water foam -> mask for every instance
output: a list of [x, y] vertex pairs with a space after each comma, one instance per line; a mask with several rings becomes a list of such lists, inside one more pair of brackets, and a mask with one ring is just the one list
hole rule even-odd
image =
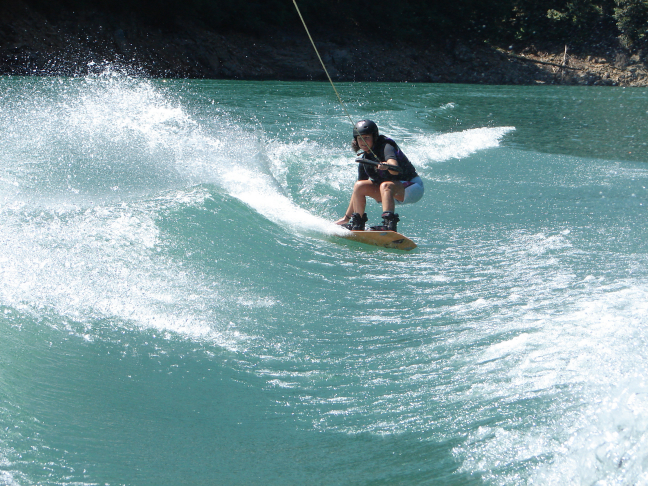
[[[342, 234], [340, 229], [315, 212], [331, 214], [339, 203], [339, 192], [342, 187], [352, 187], [356, 175], [348, 157], [336, 150], [325, 149], [313, 143], [290, 143], [266, 140], [263, 134], [255, 133], [232, 121], [223, 112], [210, 119], [199, 119], [189, 113], [179, 100], [172, 100], [163, 89], [146, 80], [133, 79], [109, 73], [66, 82], [52, 93], [42, 92], [30, 102], [21, 101], [20, 110], [5, 125], [15, 127], [13, 141], [32, 140], [19, 150], [16, 143], [8, 151], [14, 160], [12, 169], [0, 175], [7, 183], [23, 190], [31, 186], [41, 198], [55, 194], [101, 196], [105, 199], [124, 198], [138, 193], [202, 183], [214, 183], [272, 221], [298, 231], [311, 231], [321, 234]], [[429, 163], [467, 156], [480, 150], [496, 146], [511, 127], [471, 129], [460, 133], [416, 137], [414, 144], [404, 144], [404, 148], [422, 169]], [[291, 194], [287, 178], [287, 171], [297, 172], [301, 188], [299, 194]], [[23, 172], [22, 180], [15, 178], [16, 172]]]
[[[5, 109], [0, 119], [3, 205], [2, 244], [0, 251], [0, 297], [4, 305], [41, 314], [54, 312], [70, 320], [72, 331], [91, 338], [94, 332], [86, 327], [98, 319], [117, 319], [121, 325], [168, 331], [197, 340], [209, 340], [233, 350], [249, 338], [231, 327], [225, 311], [215, 302], [231, 302], [232, 308], [258, 301], [256, 297], [228, 290], [225, 278], [217, 285], [165, 255], [156, 221], [157, 214], [176, 204], [203, 205], [209, 193], [195, 185], [212, 183], [274, 222], [298, 231], [341, 232], [340, 228], [296, 205], [274, 176], [264, 136], [235, 123], [217, 109], [204, 118], [188, 112], [192, 108], [149, 81], [107, 74], [79, 79], [42, 79], [28, 92], [21, 79], [16, 90], [7, 90], [1, 101]], [[234, 300], [225, 296], [239, 294]]]
[[539, 484], [575, 484], [588, 483], [643, 484], [648, 478], [644, 471], [648, 453], [648, 420], [644, 417], [648, 406], [648, 389], [644, 378], [648, 369], [648, 362], [643, 354], [635, 351], [645, 347], [648, 310], [646, 284], [641, 282], [628, 282], [608, 288], [592, 287], [593, 296], [586, 293], [561, 313], [550, 315], [534, 312], [531, 317], [534, 329], [485, 349], [481, 360], [490, 375], [503, 375], [502, 365], [507, 365], [510, 379], [482, 386], [475, 390], [485, 402], [499, 401], [507, 397], [530, 400], [545, 396], [550, 409], [549, 420], [542, 418], [543, 412], [532, 418], [533, 423], [520, 426], [518, 417], [497, 425], [483, 426], [471, 434], [466, 442], [454, 451], [463, 462], [462, 470], [481, 473], [492, 484], [528, 484], [516, 472], [503, 472], [502, 466], [527, 462], [528, 471], [524, 476]]
[[3, 178], [11, 181], [21, 196], [45, 198], [72, 197], [79, 194], [95, 198], [119, 195], [126, 196], [130, 193], [174, 187], [180, 175], [176, 167], [182, 146], [172, 142], [194, 129], [195, 125], [179, 106], [168, 101], [161, 92], [153, 87], [151, 82], [120, 77], [100, 76], [80, 79], [58, 80], [42, 83], [27, 98], [24, 87], [11, 97], [12, 89], [2, 100], [4, 110], [0, 122], [0, 140], [2, 144]]
[[429, 163], [440, 162], [468, 157], [480, 151], [498, 147], [505, 136], [516, 129], [512, 127], [484, 127], [457, 132], [429, 135], [420, 135], [415, 138], [411, 146], [404, 144], [403, 148], [412, 159], [419, 161], [422, 167], [426, 167]]
[[86, 209], [34, 213], [25, 208], [3, 211], [3, 234], [0, 252], [0, 299], [4, 305], [26, 312], [33, 312], [39, 315], [55, 314], [66, 318], [67, 329], [90, 339], [94, 335], [91, 323], [105, 319], [115, 320], [121, 326], [170, 332], [196, 340], [213, 342], [229, 349], [235, 349], [248, 338], [230, 328], [226, 313], [221, 312], [220, 305], [231, 300], [226, 281], [206, 282], [191, 269], [167, 256], [155, 220], [156, 215], [163, 207], [167, 211], [178, 199], [185, 206], [188, 197], [193, 204], [202, 205], [208, 194], [202, 189], [189, 194], [185, 192], [150, 201], [116, 207], [102, 206]]
[[[272, 180], [266, 180], [267, 174], [244, 174], [252, 179], [255, 184], [230, 192], [240, 198], [263, 215], [276, 222], [286, 224], [296, 229], [302, 228], [329, 234], [342, 234], [339, 230], [320, 217], [311, 215], [311, 211], [332, 211], [339, 203], [340, 191], [346, 190], [349, 195], [357, 176], [356, 166], [343, 148], [331, 149], [312, 141], [303, 141], [299, 143], [286, 143], [272, 140], [261, 157], [270, 159], [270, 163], [266, 165], [272, 168]], [[455, 133], [416, 136], [413, 141], [407, 140], [400, 144], [417, 167], [424, 170], [430, 163], [447, 161], [453, 158], [467, 157], [480, 151], [499, 146], [503, 138], [515, 129], [511, 127], [473, 129]], [[294, 198], [284, 196], [289, 189], [288, 172], [300, 181], [299, 207]], [[280, 182], [281, 189], [275, 192], [274, 182]], [[308, 210], [300, 209], [303, 204]]]
[[[263, 144], [265, 149], [257, 154], [258, 166], [269, 168], [268, 172], [256, 170], [239, 169], [224, 176], [225, 186], [229, 188], [230, 194], [238, 198], [273, 222], [286, 226], [297, 232], [313, 232], [321, 234], [343, 234], [343, 230], [326, 219], [313, 213], [317, 212], [322, 213], [322, 206], [332, 206], [338, 203], [329, 189], [332, 187], [340, 189], [340, 179], [348, 180], [348, 188], [353, 186], [353, 172], [349, 170], [349, 160], [335, 151], [325, 149], [315, 142], [307, 141], [296, 143], [287, 143], [274, 140]], [[293, 184], [288, 180], [290, 172], [290, 178], [299, 180], [299, 191], [292, 194]]]

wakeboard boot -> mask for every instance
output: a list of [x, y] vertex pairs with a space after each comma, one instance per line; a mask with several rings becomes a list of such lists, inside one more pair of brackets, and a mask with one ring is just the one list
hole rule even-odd
[[390, 211], [382, 212], [383, 225], [377, 226], [372, 226], [370, 230], [377, 231], [392, 231], [397, 232], [397, 224], [400, 220], [398, 214], [394, 213]]
[[348, 230], [359, 231], [365, 231], [365, 224], [368, 220], [367, 214], [360, 215], [359, 213], [353, 213], [349, 223], [341, 225]]

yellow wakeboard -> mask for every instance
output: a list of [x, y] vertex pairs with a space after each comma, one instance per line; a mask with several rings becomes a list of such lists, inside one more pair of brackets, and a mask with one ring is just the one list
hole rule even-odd
[[391, 231], [374, 231], [376, 230], [360, 231], [354, 230], [348, 235], [344, 235], [345, 238], [362, 243], [386, 248], [410, 251], [418, 246], [411, 240], [405, 236], [397, 232]]

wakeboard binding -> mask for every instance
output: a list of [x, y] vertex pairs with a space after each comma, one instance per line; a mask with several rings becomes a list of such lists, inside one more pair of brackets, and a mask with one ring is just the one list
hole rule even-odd
[[365, 224], [368, 220], [367, 214], [360, 215], [359, 213], [353, 213], [349, 223], [342, 225], [345, 228], [354, 231], [365, 231]]
[[397, 224], [400, 220], [399, 215], [390, 211], [386, 211], [382, 213], [383, 225], [376, 226], [372, 226], [370, 229], [373, 231], [392, 231], [397, 232]]

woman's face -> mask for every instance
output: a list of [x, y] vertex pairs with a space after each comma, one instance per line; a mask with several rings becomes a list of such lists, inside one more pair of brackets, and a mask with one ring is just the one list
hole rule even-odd
[[369, 151], [373, 146], [373, 136], [370, 134], [366, 135], [358, 135], [357, 138], [357, 142], [360, 149], [365, 152]]

